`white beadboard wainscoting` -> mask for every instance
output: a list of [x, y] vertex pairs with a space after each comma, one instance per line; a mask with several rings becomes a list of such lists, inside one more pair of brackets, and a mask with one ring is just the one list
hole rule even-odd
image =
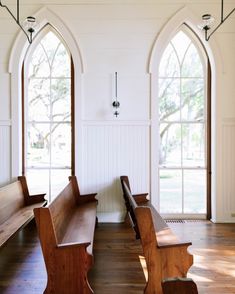
[[230, 119], [224, 119], [222, 125], [222, 162], [221, 179], [222, 183], [221, 188], [222, 189], [221, 193], [221, 197], [220, 204], [221, 202], [220, 213], [220, 221], [225, 222], [235, 222], [235, 117]]
[[11, 177], [11, 173], [10, 169], [11, 165], [11, 121], [9, 120], [0, 120], [0, 143], [1, 141], [0, 148], [0, 186], [2, 186], [10, 182]]
[[149, 153], [150, 142], [149, 133], [150, 124], [148, 121], [144, 122], [83, 122], [83, 132], [82, 169], [80, 183], [82, 192], [86, 193], [95, 192], [99, 193], [97, 197], [99, 201], [98, 210], [98, 217], [100, 222], [118, 222], [123, 221], [126, 213], [121, 189], [120, 178], [121, 175], [128, 175], [130, 180], [133, 193], [149, 192]]

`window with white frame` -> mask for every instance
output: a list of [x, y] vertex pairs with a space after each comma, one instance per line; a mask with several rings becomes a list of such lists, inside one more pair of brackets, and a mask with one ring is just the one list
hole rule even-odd
[[207, 73], [204, 50], [191, 34], [182, 29], [173, 37], [167, 46], [161, 58], [159, 69], [158, 87], [159, 115], [159, 136], [160, 140], [159, 153], [159, 176], [160, 198], [160, 209], [161, 213], [182, 215], [189, 214], [206, 214], [207, 210], [206, 206], [207, 200], [207, 102], [206, 79]]
[[68, 177], [72, 172], [72, 164], [73, 129], [72, 114], [73, 110], [72, 83], [72, 65], [71, 55], [61, 37], [53, 29], [49, 29], [29, 55], [25, 64], [24, 75], [24, 147], [24, 172], [27, 177], [30, 186], [32, 190], [46, 191], [50, 201], [58, 194], [68, 181]]

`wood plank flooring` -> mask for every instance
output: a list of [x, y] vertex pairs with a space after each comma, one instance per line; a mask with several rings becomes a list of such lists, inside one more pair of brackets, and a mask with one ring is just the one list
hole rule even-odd
[[[143, 269], [140, 262], [142, 254], [142, 250], [139, 241], [134, 238], [134, 234], [128, 223], [121, 224], [99, 224], [96, 230], [94, 246], [95, 265], [89, 274], [90, 283], [93, 289], [96, 294], [134, 294], [143, 293], [145, 282]], [[235, 293], [235, 224], [213, 224], [209, 222], [189, 222], [183, 223], [169, 223], [169, 225], [177, 234], [186, 239], [190, 239], [194, 245], [190, 247], [190, 252], [194, 253], [194, 263], [189, 272], [189, 277], [193, 278], [197, 285], [200, 294], [222, 294]], [[12, 238], [4, 247], [0, 249], [0, 294], [41, 294], [45, 288], [46, 282], [46, 273], [40, 247], [34, 222], [32, 222]]]

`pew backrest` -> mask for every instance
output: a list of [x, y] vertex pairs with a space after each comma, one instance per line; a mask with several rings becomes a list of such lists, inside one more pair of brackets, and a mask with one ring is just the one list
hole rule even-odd
[[54, 228], [56, 240], [57, 243], [60, 243], [64, 236], [69, 222], [72, 215], [72, 211], [76, 206], [77, 205], [75, 196], [74, 195], [73, 188], [71, 182], [70, 182], [48, 206], [48, 207], [44, 209], [48, 209], [48, 213], [50, 214], [52, 223]]
[[22, 187], [20, 181], [15, 182], [1, 188], [0, 189], [0, 199], [1, 203], [0, 208], [0, 224], [4, 223], [7, 219], [15, 213], [19, 211], [25, 204]]
[[33, 219], [34, 215], [32, 210], [36, 207], [41, 207], [46, 205], [45, 194], [30, 195], [27, 184], [25, 176], [19, 176], [17, 181], [0, 188], [0, 246], [4, 245], [9, 238], [20, 229]]

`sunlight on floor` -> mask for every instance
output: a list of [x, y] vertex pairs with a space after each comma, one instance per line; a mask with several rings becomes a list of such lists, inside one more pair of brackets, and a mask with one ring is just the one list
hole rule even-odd
[[146, 282], [148, 279], [148, 275], [146, 263], [144, 256], [139, 255], [139, 259], [144, 273], [145, 278]]

